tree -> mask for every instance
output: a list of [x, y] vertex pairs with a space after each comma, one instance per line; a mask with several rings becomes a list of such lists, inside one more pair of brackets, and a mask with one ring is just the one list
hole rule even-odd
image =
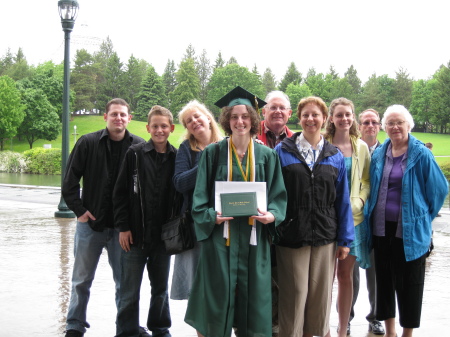
[[107, 86], [105, 75], [108, 67], [108, 63], [114, 52], [114, 49], [112, 41], [108, 36], [101, 44], [98, 52], [94, 53], [94, 65], [96, 73], [96, 78], [97, 96], [95, 100], [95, 107], [100, 110], [104, 110], [105, 106], [103, 104], [105, 100], [104, 96], [100, 101], [98, 96], [101, 92], [101, 88]]
[[361, 103], [362, 109], [372, 108], [376, 110], [382, 115], [386, 109], [389, 105], [393, 104], [393, 100], [394, 84], [395, 80], [384, 75], [377, 77], [375, 73], [374, 73], [363, 86], [361, 96]]
[[[353, 65], [351, 65], [344, 74], [344, 78], [351, 87], [352, 89], [351, 93], [347, 93], [347, 96], [343, 96], [353, 101], [355, 108], [356, 111], [361, 111], [365, 109], [365, 108], [361, 106], [361, 101], [360, 97], [361, 91], [361, 81], [358, 76], [357, 74], [357, 70], [355, 69]], [[344, 84], [339, 84], [342, 85]]]
[[211, 77], [209, 84], [209, 89], [207, 101], [207, 106], [218, 115], [219, 109], [213, 105], [218, 100], [238, 85], [259, 97], [264, 97], [265, 90], [257, 75], [251, 72], [245, 67], [240, 66], [237, 64], [230, 64], [222, 68], [215, 69]]
[[11, 67], [14, 63], [13, 55], [12, 54], [10, 50], [10, 48], [8, 48], [5, 54], [0, 60], [0, 76], [4, 75]]
[[199, 59], [197, 67], [199, 76], [200, 84], [200, 99], [203, 103], [204, 102], [206, 101], [208, 85], [209, 79], [211, 75], [212, 71], [211, 69], [210, 62], [207, 56], [206, 50], [204, 49]]
[[213, 67], [213, 71], [218, 68], [223, 68], [225, 66], [225, 62], [220, 51], [219, 51], [218, 55], [215, 61], [215, 63]]
[[440, 127], [440, 133], [446, 133], [447, 125], [450, 121], [450, 71], [449, 67], [442, 65], [438, 71], [433, 75], [434, 82], [433, 89], [431, 95], [431, 105], [433, 113], [433, 117], [432, 122]]
[[194, 48], [192, 45], [193, 44], [189, 44], [186, 50], [184, 55], [183, 56], [183, 60], [190, 59], [194, 60], [194, 63], [196, 63], [195, 49]]
[[8, 69], [7, 68], [3, 75], [7, 75], [16, 81], [23, 79], [29, 76], [31, 71], [30, 66], [29, 66], [27, 61], [21, 48], [19, 48], [17, 53], [15, 57], [13, 59], [13, 64], [10, 65]]
[[336, 99], [334, 98], [344, 97], [353, 101], [356, 110], [358, 111], [358, 109], [356, 109], [356, 104], [353, 93], [354, 93], [353, 88], [348, 81], [349, 80], [345, 77], [343, 78], [338, 78], [331, 82], [330, 95], [330, 99]]
[[291, 107], [293, 111], [292, 115], [288, 122], [291, 123], [296, 123], [298, 119], [296, 111], [296, 108], [301, 99], [307, 97], [311, 96], [311, 92], [306, 84], [298, 84], [290, 83], [286, 89], [286, 95], [288, 95], [291, 105]]
[[178, 71], [176, 73], [176, 80], [178, 84], [174, 91], [172, 92], [171, 99], [172, 103], [171, 105], [172, 111], [176, 112], [180, 111], [182, 107], [190, 101], [194, 99], [199, 99], [200, 93], [200, 80], [197, 72], [195, 66], [193, 58], [187, 58], [180, 63]]
[[17, 130], [23, 120], [25, 115], [24, 111], [25, 107], [21, 101], [20, 91], [16, 87], [14, 80], [7, 76], [0, 76], [0, 121], [1, 119], [0, 128], [0, 148], [2, 152], [4, 148], [4, 140], [7, 138], [12, 138], [17, 134]]
[[352, 87], [353, 89], [353, 93], [352, 98], [355, 99], [361, 92], [361, 81], [358, 76], [357, 74], [357, 70], [355, 69], [353, 65], [351, 65], [344, 74], [344, 76]]
[[162, 77], [163, 84], [167, 101], [166, 105], [165, 106], [171, 111], [173, 111], [172, 106], [172, 102], [171, 98], [173, 94], [172, 94], [175, 89], [177, 85], [176, 76], [175, 78], [176, 70], [174, 61], [169, 59], [167, 63], [163, 74]]
[[432, 118], [431, 99], [432, 88], [434, 84], [435, 80], [432, 79], [428, 81], [424, 80], [413, 81], [412, 97], [411, 104], [409, 109], [414, 119], [415, 125], [423, 129], [424, 132], [430, 131], [433, 132]]
[[233, 56], [232, 55], [227, 63], [227, 65], [234, 64], [238, 64], [237, 59]]
[[143, 121], [147, 121], [147, 117], [150, 110], [154, 105], [163, 105], [166, 101], [166, 96], [165, 96], [163, 83], [161, 78], [156, 72], [153, 66], [149, 65], [147, 72], [140, 87], [140, 91], [138, 96], [137, 107], [135, 112], [135, 116], [137, 120]]
[[270, 68], [266, 68], [262, 78], [262, 83], [264, 87], [266, 94], [267, 94], [272, 91], [276, 90], [277, 85], [276, 83], [275, 76]]
[[409, 108], [411, 103], [412, 97], [413, 81], [410, 77], [406, 70], [400, 67], [396, 74], [396, 78], [394, 84], [393, 102], [395, 102], [395, 104], [399, 104], [403, 105], [407, 108]]
[[330, 92], [331, 88], [331, 84], [332, 78], [330, 74], [326, 77], [321, 73], [316, 73], [315, 68], [310, 68], [305, 79], [305, 83], [310, 89], [312, 95], [322, 98], [325, 102], [329, 103], [331, 99]]
[[279, 90], [280, 90], [284, 92], [286, 91], [287, 87], [290, 83], [296, 84], [300, 84], [302, 80], [302, 74], [298, 71], [294, 62], [291, 62], [286, 72], [279, 85]]
[[94, 66], [94, 58], [85, 48], [80, 50], [77, 50], [75, 58], [74, 67], [71, 73], [70, 82], [71, 80], [71, 88], [75, 93], [74, 111], [85, 110], [90, 111], [94, 109], [97, 98], [97, 70], [99, 69]]
[[141, 84], [149, 66], [149, 65], [146, 61], [140, 60], [131, 55], [127, 63], [126, 68], [122, 75], [122, 82], [123, 86], [122, 91], [122, 98], [125, 99], [130, 106], [132, 111], [136, 109], [137, 107], [138, 98], [140, 91]]
[[122, 68], [123, 64], [120, 59], [116, 52], [113, 52], [111, 56], [108, 60], [106, 69], [104, 73], [104, 82], [99, 85], [98, 90], [98, 97], [96, 105], [97, 109], [103, 110], [106, 105], [108, 101], [115, 97], [122, 97], [124, 92], [123, 76], [124, 72]]
[[31, 149], [34, 142], [39, 139], [43, 139], [51, 141], [57, 139], [61, 125], [58, 115], [55, 108], [51, 104], [44, 93], [41, 89], [27, 88], [22, 93], [22, 101], [25, 106], [25, 117], [17, 132], [26, 138], [29, 144]]

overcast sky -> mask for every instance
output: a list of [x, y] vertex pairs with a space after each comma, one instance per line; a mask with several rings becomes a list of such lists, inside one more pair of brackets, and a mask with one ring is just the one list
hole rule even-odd
[[[252, 68], [256, 64], [261, 75], [269, 66], [279, 82], [290, 64], [293, 61], [304, 76], [312, 66], [319, 72], [327, 73], [332, 64], [341, 77], [352, 63], [363, 83], [371, 74], [395, 76], [395, 72], [402, 66], [415, 79], [427, 79], [440, 67], [450, 61], [449, 16], [450, 3], [445, 0], [412, 1], [402, 0], [379, 1], [285, 0], [230, 0], [226, 1], [204, 0], [79, 0], [80, 9], [71, 38], [71, 51], [73, 56], [77, 49], [85, 48], [92, 52], [109, 35], [122, 62], [126, 63], [131, 54], [152, 64], [158, 73], [162, 74], [168, 59], [179, 63], [188, 45], [192, 44], [198, 56], [205, 48], [213, 65], [219, 50], [226, 61], [233, 55], [240, 65]], [[15, 54], [21, 46], [29, 63], [36, 65], [51, 59], [58, 64], [64, 58], [64, 38], [57, 7], [58, 0], [17, 0], [2, 2], [0, 6], [0, 56], [4, 56], [8, 48]]]

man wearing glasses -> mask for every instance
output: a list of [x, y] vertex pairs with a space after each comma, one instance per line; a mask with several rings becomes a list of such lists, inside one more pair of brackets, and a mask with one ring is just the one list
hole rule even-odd
[[[265, 145], [271, 148], [273, 148], [285, 138], [293, 135], [293, 133], [286, 125], [292, 114], [289, 97], [281, 91], [271, 91], [265, 98], [266, 105], [263, 107], [262, 112], [264, 118], [261, 122], [260, 126], [260, 130], [257, 136], [260, 141]], [[272, 280], [272, 336], [274, 337], [278, 336], [278, 285], [276, 263], [276, 259], [274, 245], [271, 245]]]
[[286, 137], [290, 137], [293, 133], [286, 125], [288, 120], [291, 116], [292, 112], [289, 99], [287, 95], [281, 91], [273, 91], [268, 93], [265, 99], [267, 103], [262, 109], [262, 113], [265, 119], [261, 121], [260, 130], [258, 134], [258, 139], [268, 147], [273, 148]]
[[[375, 109], [367, 109], [359, 114], [359, 129], [361, 133], [361, 139], [367, 143], [371, 155], [378, 146], [381, 145], [377, 138], [381, 126], [379, 114]], [[384, 335], [385, 331], [381, 323], [375, 319], [376, 301], [375, 303], [376, 293], [376, 289], [375, 274], [373, 250], [370, 255], [372, 268], [366, 269], [366, 278], [368, 294], [370, 306], [370, 311], [366, 318], [369, 323], [369, 331], [376, 335]], [[359, 272], [359, 265], [356, 261], [354, 268], [353, 279], [353, 293], [354, 293], [350, 316], [350, 322], [354, 316], [354, 305], [356, 302], [359, 290], [360, 277]]]
[[369, 148], [371, 156], [374, 150], [381, 144], [377, 139], [377, 136], [380, 130], [380, 126], [381, 126], [379, 114], [376, 110], [372, 109], [368, 109], [360, 113], [359, 118], [359, 129], [361, 133], [361, 139], [366, 142]]

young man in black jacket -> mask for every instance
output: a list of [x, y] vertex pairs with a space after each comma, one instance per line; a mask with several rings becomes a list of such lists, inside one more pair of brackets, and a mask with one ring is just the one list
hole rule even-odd
[[119, 238], [122, 249], [122, 283], [117, 321], [117, 332], [116, 337], [139, 337], [139, 295], [145, 266], [147, 270], [151, 289], [151, 296], [148, 314], [147, 327], [152, 333], [152, 337], [170, 337], [169, 329], [171, 325], [168, 292], [168, 281], [170, 266], [170, 255], [166, 255], [161, 235], [162, 225], [168, 221], [172, 213], [179, 211], [173, 209], [176, 192], [172, 182], [172, 178], [174, 173], [176, 150], [168, 141], [168, 137], [174, 129], [172, 113], [167, 109], [160, 106], [153, 106], [149, 113], [147, 129], [152, 138], [146, 143], [131, 146], [127, 152], [118, 177], [113, 196], [115, 224], [120, 230]]
[[[86, 318], [86, 313], [91, 287], [95, 273], [103, 248], [107, 250], [115, 284], [115, 299], [117, 308], [119, 301], [120, 277], [121, 273], [120, 262], [121, 248], [119, 244], [119, 232], [114, 229], [114, 224], [112, 202], [112, 193], [121, 163], [128, 148], [133, 144], [144, 142], [144, 139], [129, 133], [126, 129], [131, 119], [130, 108], [126, 101], [120, 98], [116, 98], [107, 103], [104, 118], [107, 128], [81, 136], [69, 156], [62, 191], [63, 196], [68, 206], [77, 216], [77, 223], [74, 246], [74, 263], [72, 279], [72, 290], [67, 318], [66, 337], [81, 337], [90, 326]], [[80, 182], [83, 178], [83, 194], [80, 193]]]

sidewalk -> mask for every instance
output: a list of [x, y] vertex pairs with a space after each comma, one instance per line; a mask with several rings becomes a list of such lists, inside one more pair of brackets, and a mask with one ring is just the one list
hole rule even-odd
[[[75, 219], [58, 219], [54, 217], [60, 197], [60, 188], [43, 188], [0, 185], [0, 230], [2, 234], [0, 240], [1, 251], [0, 266], [0, 336], [5, 337], [25, 335], [32, 332], [33, 336], [52, 337], [62, 337], [70, 292], [70, 282], [73, 260], [73, 238], [75, 227]], [[441, 216], [433, 221], [435, 250], [427, 261], [422, 316], [422, 326], [414, 332], [414, 337], [446, 336], [450, 328], [450, 322], [448, 318], [450, 305], [450, 287], [447, 286], [450, 275], [448, 264], [450, 260], [450, 211], [447, 207], [441, 210]], [[92, 289], [91, 298], [88, 308], [88, 320], [91, 325], [85, 337], [98, 337], [113, 336], [115, 332], [115, 322], [114, 287], [106, 254], [102, 255]], [[359, 296], [355, 308], [356, 316], [352, 322], [351, 329], [353, 337], [370, 337], [375, 336], [367, 332], [367, 323], [365, 319], [369, 307], [365, 282], [365, 273], [361, 270], [361, 283]], [[172, 326], [171, 331], [173, 337], [196, 337], [195, 331], [183, 321], [187, 301], [171, 301]], [[150, 291], [145, 274], [141, 294], [141, 323], [145, 324]], [[336, 330], [338, 319], [333, 300], [330, 323], [332, 336], [336, 336]], [[336, 281], [332, 299], [336, 299]], [[401, 330], [398, 325], [398, 333], [400, 337]]]

